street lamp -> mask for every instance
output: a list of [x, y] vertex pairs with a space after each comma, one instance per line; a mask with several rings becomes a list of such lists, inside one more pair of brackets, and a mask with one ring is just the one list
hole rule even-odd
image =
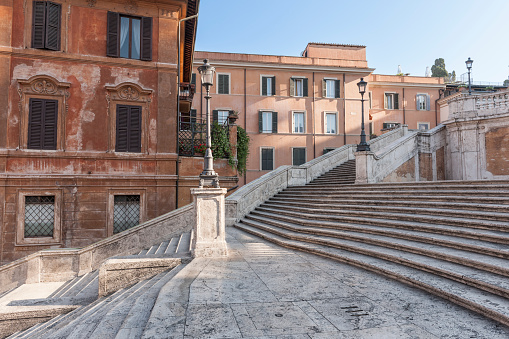
[[201, 188], [205, 186], [211, 186], [219, 188], [219, 181], [217, 173], [213, 170], [213, 158], [211, 148], [211, 137], [210, 114], [210, 107], [209, 102], [211, 97], [210, 94], [210, 88], [213, 84], [215, 68], [208, 63], [208, 59], [205, 59], [203, 65], [197, 68], [201, 76], [201, 83], [206, 89], [206, 97], [205, 95], [206, 103], [206, 149], [204, 159], [204, 167], [203, 171], [200, 175], [199, 186]]
[[471, 79], [470, 75], [473, 62], [470, 57], [469, 57], [467, 61], [465, 61], [468, 72], [469, 88], [469, 95], [471, 95]]
[[357, 151], [370, 151], [370, 148], [366, 141], [366, 138], [364, 124], [364, 101], [363, 97], [366, 91], [367, 82], [363, 80], [363, 78], [361, 78], [361, 80], [357, 83], [359, 90], [360, 95], [361, 93], [361, 106], [362, 104], [361, 113], [361, 129], [360, 142], [357, 146]]

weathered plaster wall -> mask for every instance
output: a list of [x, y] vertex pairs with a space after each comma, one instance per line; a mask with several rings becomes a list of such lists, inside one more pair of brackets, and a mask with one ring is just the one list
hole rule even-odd
[[486, 132], [485, 136], [486, 154], [486, 170], [495, 176], [500, 175], [509, 175], [509, 126], [501, 126], [499, 127], [492, 128]]
[[413, 157], [398, 168], [389, 175], [383, 179], [383, 182], [409, 182], [416, 181], [415, 172], [416, 167], [415, 166], [415, 161], [416, 163], [415, 157]]

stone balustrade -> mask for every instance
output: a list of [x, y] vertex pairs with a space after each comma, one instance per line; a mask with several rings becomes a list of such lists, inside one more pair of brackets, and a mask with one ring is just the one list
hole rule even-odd
[[449, 119], [469, 119], [479, 117], [485, 117], [503, 115], [509, 114], [509, 90], [508, 90], [484, 94], [463, 95], [453, 99], [448, 103], [449, 107]]

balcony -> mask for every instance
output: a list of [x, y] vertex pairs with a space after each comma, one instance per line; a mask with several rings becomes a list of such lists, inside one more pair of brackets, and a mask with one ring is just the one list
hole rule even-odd
[[193, 98], [195, 91], [195, 84], [187, 83], [180, 83], [179, 88], [179, 100], [180, 112], [185, 113], [189, 113], [191, 108]]

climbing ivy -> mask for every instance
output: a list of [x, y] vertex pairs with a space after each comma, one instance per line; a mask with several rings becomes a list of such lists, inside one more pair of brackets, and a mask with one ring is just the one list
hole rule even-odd
[[238, 173], [241, 174], [245, 173], [247, 164], [247, 159], [249, 152], [249, 137], [244, 129], [240, 127], [237, 127], [237, 161], [233, 156], [232, 145], [230, 145], [227, 129], [221, 126], [215, 121], [211, 127], [211, 148], [214, 159], [227, 159], [230, 166], [237, 169]]
[[250, 139], [246, 132], [240, 125], [237, 129], [237, 170], [240, 174], [244, 174], [246, 170], [247, 166], [247, 160], [249, 153], [249, 147]]

